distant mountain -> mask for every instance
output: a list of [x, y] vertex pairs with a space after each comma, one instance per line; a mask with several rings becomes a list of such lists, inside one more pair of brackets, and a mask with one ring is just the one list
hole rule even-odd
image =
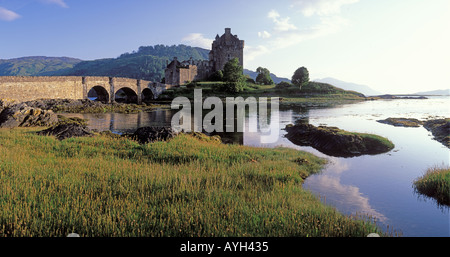
[[65, 57], [52, 57], [36, 56], [34, 57], [26, 57], [11, 59], [0, 59], [0, 76], [36, 76], [49, 74], [56, 71], [59, 71], [73, 68], [77, 64], [83, 60], [73, 58]]
[[[289, 79], [285, 78], [281, 78], [276, 76], [275, 74], [271, 73], [270, 74], [270, 75], [273, 81], [277, 84], [281, 82], [281, 81], [290, 82], [292, 82]], [[251, 76], [249, 77], [255, 80], [258, 74], [257, 72], [246, 69], [245, 68], [243, 72], [245, 76], [246, 75]]]
[[328, 77], [328, 78], [319, 79], [313, 80], [317, 82], [327, 83], [345, 90], [350, 90], [362, 93], [367, 96], [381, 95], [382, 93], [372, 89], [369, 87], [365, 85], [361, 85], [353, 83], [343, 81], [333, 78]]
[[440, 90], [428, 91], [415, 93], [414, 95], [450, 95], [450, 89], [443, 89], [445, 90]]

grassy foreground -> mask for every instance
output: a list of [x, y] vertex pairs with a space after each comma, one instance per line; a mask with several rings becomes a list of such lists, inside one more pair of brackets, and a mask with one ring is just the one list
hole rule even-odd
[[423, 176], [414, 181], [414, 185], [416, 190], [420, 193], [426, 195], [435, 199], [439, 204], [446, 205], [450, 206], [450, 167], [449, 166], [445, 167], [435, 167], [429, 168]]
[[302, 189], [301, 183], [305, 177], [321, 169], [325, 161], [307, 153], [285, 148], [267, 149], [225, 144], [200, 136], [181, 135], [167, 142], [158, 142], [142, 145], [129, 139], [100, 136], [70, 139], [59, 141], [50, 136], [39, 136], [34, 133], [39, 129], [0, 129], [0, 236], [65, 236], [73, 231], [85, 237], [184, 236], [363, 236], [373, 232], [382, 233], [369, 219], [357, 219], [342, 215], [334, 209], [324, 205], [310, 193]]

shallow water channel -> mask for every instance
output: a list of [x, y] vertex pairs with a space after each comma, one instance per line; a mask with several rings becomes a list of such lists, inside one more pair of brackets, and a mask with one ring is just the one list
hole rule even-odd
[[[302, 186], [319, 197], [323, 202], [336, 208], [344, 214], [367, 215], [374, 217], [381, 228], [405, 236], [450, 237], [449, 207], [440, 206], [433, 200], [415, 193], [412, 182], [425, 172], [427, 168], [437, 165], [449, 165], [450, 150], [435, 140], [429, 131], [422, 127], [416, 128], [397, 127], [376, 122], [389, 117], [404, 117], [421, 119], [450, 117], [450, 97], [431, 97], [427, 99], [406, 99], [367, 101], [330, 108], [280, 108], [279, 117], [279, 126], [272, 126], [281, 129], [272, 144], [261, 144], [261, 132], [246, 132], [225, 135], [226, 140], [251, 146], [275, 147], [282, 146], [307, 151], [328, 159], [329, 163], [321, 173], [307, 178]], [[345, 158], [328, 156], [310, 147], [297, 146], [284, 137], [286, 132], [282, 129], [288, 124], [293, 124], [301, 120], [308, 120], [311, 125], [335, 126], [348, 131], [371, 133], [389, 138], [396, 145], [393, 150], [384, 154]], [[100, 114], [64, 114], [69, 117], [81, 117], [89, 120], [88, 126], [99, 131], [110, 130], [117, 133], [134, 132], [137, 128], [147, 126], [170, 126], [172, 116], [177, 110], [158, 109], [149, 113], [127, 114], [112, 113]], [[246, 118], [247, 126], [258, 119], [251, 119], [258, 113], [247, 113]]]

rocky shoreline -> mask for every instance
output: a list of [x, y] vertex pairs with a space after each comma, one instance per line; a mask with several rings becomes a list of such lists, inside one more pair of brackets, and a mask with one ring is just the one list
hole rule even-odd
[[115, 103], [108, 104], [97, 101], [93, 101], [88, 99], [73, 100], [67, 99], [50, 99], [22, 102], [18, 103], [14, 101], [4, 99], [0, 99], [0, 127], [10, 128], [19, 127], [36, 127], [38, 126], [47, 127], [55, 125], [59, 121], [57, 113], [62, 113], [66, 112], [75, 113], [103, 113], [108, 112], [131, 113], [136, 113], [142, 111], [150, 111], [158, 107], [167, 107], [164, 105], [159, 105], [145, 104], [139, 105], [135, 104]]
[[445, 118], [447, 119], [441, 119], [429, 120], [425, 122], [423, 126], [429, 131], [431, 132], [434, 137], [434, 139], [446, 146], [448, 148], [450, 148], [450, 118]]
[[433, 119], [422, 121], [417, 119], [409, 118], [388, 118], [383, 120], [377, 120], [377, 122], [394, 126], [399, 127], [419, 127], [423, 126], [426, 129], [431, 132], [435, 140], [441, 143], [450, 149], [450, 118], [438, 119]]

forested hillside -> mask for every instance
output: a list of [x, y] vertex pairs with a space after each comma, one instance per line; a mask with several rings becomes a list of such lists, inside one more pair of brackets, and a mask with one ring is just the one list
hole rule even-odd
[[0, 76], [68, 76], [72, 75], [77, 76], [109, 76], [142, 79], [153, 81], [160, 81], [164, 76], [164, 70], [166, 67], [166, 61], [171, 60], [176, 56], [180, 60], [187, 60], [191, 57], [196, 60], [204, 59], [208, 59], [209, 50], [200, 48], [183, 45], [173, 45], [171, 46], [159, 45], [153, 46], [142, 46], [136, 51], [129, 53], [125, 53], [116, 58], [101, 59], [90, 61], [84, 61], [77, 59], [64, 57], [60, 58], [48, 57], [28, 57], [5, 60], [0, 60]]
[[0, 59], [0, 76], [40, 76], [50, 74], [57, 71], [61, 71], [73, 68], [77, 64], [83, 60], [73, 58], [63, 57], [52, 57], [36, 56], [34, 57], [24, 57], [12, 59]]

